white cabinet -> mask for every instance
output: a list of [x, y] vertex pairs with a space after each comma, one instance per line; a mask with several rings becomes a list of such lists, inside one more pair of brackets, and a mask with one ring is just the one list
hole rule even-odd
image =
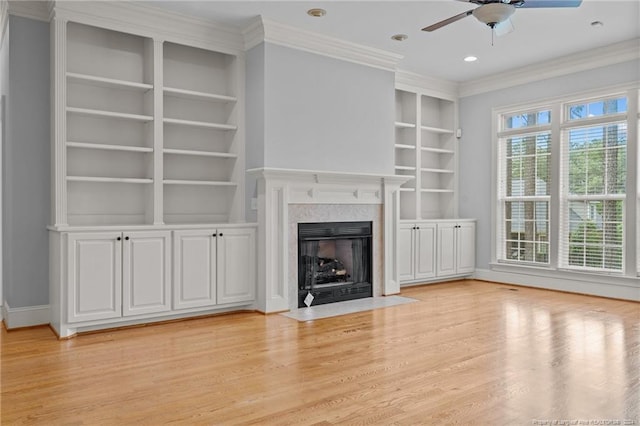
[[174, 231], [174, 256], [176, 263], [174, 277], [174, 309], [181, 309], [203, 307], [239, 302], [251, 302], [255, 298], [256, 276], [256, 253], [255, 228], [251, 227], [228, 228]]
[[446, 222], [437, 224], [437, 263], [436, 274], [438, 277], [455, 275], [464, 275], [473, 273], [475, 266], [475, 222], [469, 221], [459, 222]]
[[473, 273], [475, 269], [475, 222], [471, 220], [443, 220], [437, 221], [404, 222], [400, 224], [398, 235], [398, 266], [401, 283], [414, 283], [437, 280], [443, 278], [468, 275]]
[[412, 223], [410, 224], [401, 224], [399, 228], [399, 273], [401, 282], [429, 279], [435, 276], [436, 225], [433, 223]]
[[171, 265], [170, 232], [166, 231], [130, 232], [70, 233], [68, 237], [68, 298], [67, 302], [69, 322], [91, 321], [167, 311], [170, 309], [170, 275]]

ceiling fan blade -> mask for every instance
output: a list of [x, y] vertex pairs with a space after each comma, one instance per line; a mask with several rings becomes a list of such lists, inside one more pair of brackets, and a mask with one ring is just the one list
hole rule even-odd
[[520, 8], [546, 8], [569, 7], [578, 7], [582, 4], [582, 0], [525, 0], [519, 7], [516, 3], [515, 5]]
[[421, 30], [431, 32], [442, 27], [462, 19], [472, 14], [473, 10], [468, 11], [464, 12], [449, 18], [436, 23], [426, 27]]
[[515, 30], [512, 21], [509, 19], [506, 20], [501, 22], [495, 25], [493, 29], [495, 33], [496, 36], [502, 36], [510, 33]]

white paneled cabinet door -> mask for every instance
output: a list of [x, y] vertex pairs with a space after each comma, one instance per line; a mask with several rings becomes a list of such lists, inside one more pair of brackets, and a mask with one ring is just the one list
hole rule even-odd
[[217, 232], [213, 230], [185, 230], [174, 232], [174, 309], [181, 309], [211, 306], [216, 305], [216, 284]]
[[218, 271], [217, 300], [218, 304], [252, 301], [255, 297], [256, 277], [256, 251], [255, 228], [230, 228], [219, 230], [217, 239], [218, 249], [218, 259], [217, 263]]
[[171, 309], [171, 233], [167, 231], [140, 231], [136, 232], [124, 232], [123, 237], [123, 260], [122, 265], [123, 283], [123, 315], [127, 316], [168, 311]]
[[121, 232], [103, 232], [101, 233], [68, 233], [68, 295], [67, 304], [68, 322], [75, 322], [118, 318], [122, 315], [121, 272], [122, 251]]
[[399, 279], [401, 281], [409, 281], [414, 279], [415, 268], [414, 247], [415, 247], [414, 240], [414, 229], [415, 225], [411, 224], [402, 224], [399, 226], [398, 237], [398, 257]]
[[437, 267], [436, 272], [438, 276], [452, 275], [456, 274], [456, 260], [457, 256], [456, 251], [456, 223], [439, 223], [437, 226], [437, 249]]
[[456, 261], [457, 265], [457, 272], [461, 274], [466, 274], [473, 273], [475, 269], [475, 223], [472, 222], [468, 223], [462, 223], [458, 224], [456, 239], [457, 253], [457, 257]]
[[422, 279], [431, 278], [436, 275], [435, 264], [436, 224], [418, 224], [415, 228], [415, 279]]

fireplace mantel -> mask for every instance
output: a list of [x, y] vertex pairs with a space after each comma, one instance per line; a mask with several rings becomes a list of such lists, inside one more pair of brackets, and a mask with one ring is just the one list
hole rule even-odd
[[257, 198], [259, 233], [258, 238], [258, 273], [257, 310], [267, 313], [286, 311], [291, 308], [289, 297], [289, 286], [298, 284], [289, 282], [289, 266], [288, 251], [289, 247], [288, 206], [292, 204], [351, 204], [355, 205], [370, 204], [383, 205], [383, 270], [382, 295], [398, 294], [400, 290], [397, 266], [397, 228], [399, 217], [399, 186], [413, 178], [408, 176], [368, 174], [271, 168], [259, 168], [246, 171], [257, 178]]

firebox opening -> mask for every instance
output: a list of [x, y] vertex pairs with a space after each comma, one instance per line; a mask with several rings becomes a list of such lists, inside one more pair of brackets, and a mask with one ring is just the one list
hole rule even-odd
[[313, 296], [312, 305], [316, 305], [368, 297], [372, 297], [373, 293], [371, 264], [372, 250], [372, 222], [325, 222], [321, 223], [298, 223], [298, 307], [306, 307], [304, 300], [310, 292]]

